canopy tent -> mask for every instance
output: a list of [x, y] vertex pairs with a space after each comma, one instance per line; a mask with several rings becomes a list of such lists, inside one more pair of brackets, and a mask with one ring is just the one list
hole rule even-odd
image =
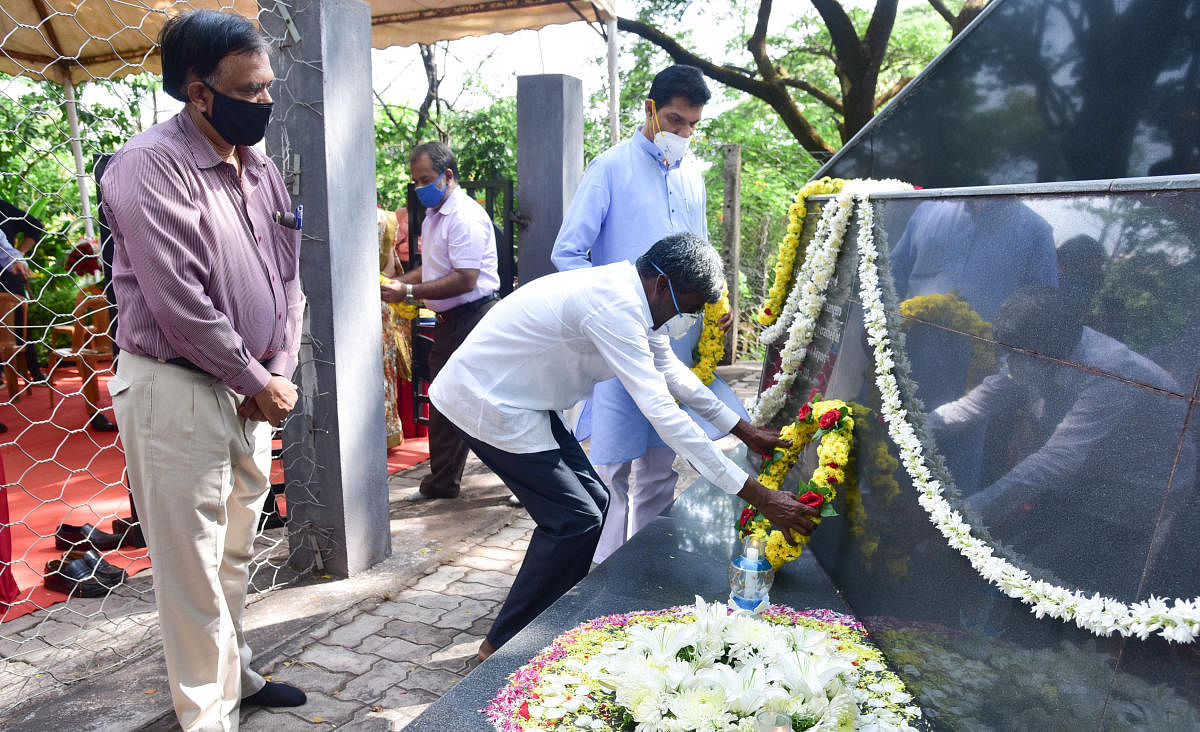
[[[5, 0], [0, 7], [0, 72], [23, 78], [63, 84], [83, 216], [88, 236], [94, 235], [77, 116], [75, 84], [92, 79], [114, 79], [145, 71], [161, 71], [156, 42], [161, 26], [169, 14], [200, 8], [232, 10], [248, 17], [257, 17], [260, 3], [253, 0], [47, 0]], [[378, 48], [458, 39], [468, 36], [510, 32], [581, 20], [608, 23], [610, 83], [615, 76], [615, 15], [612, 0], [375, 0], [369, 3], [372, 14], [372, 46]], [[290, 8], [283, 2], [269, 4], [264, 10], [279, 10], [287, 19]]]

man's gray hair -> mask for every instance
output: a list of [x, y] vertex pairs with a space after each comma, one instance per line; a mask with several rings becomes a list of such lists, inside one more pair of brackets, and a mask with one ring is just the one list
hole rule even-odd
[[708, 303], [714, 303], [721, 299], [725, 285], [723, 265], [717, 251], [702, 237], [689, 233], [680, 233], [666, 236], [658, 241], [636, 261], [637, 272], [648, 279], [662, 273], [667, 275], [676, 293], [700, 293]]
[[453, 170], [457, 179], [458, 171], [456, 157], [449, 146], [439, 141], [431, 141], [415, 146], [410, 155], [410, 165], [416, 162], [423, 155], [428, 155], [434, 172], [440, 175], [447, 169]]

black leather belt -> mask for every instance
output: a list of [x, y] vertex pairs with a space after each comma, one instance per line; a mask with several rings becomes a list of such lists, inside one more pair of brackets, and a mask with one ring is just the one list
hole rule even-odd
[[442, 312], [437, 313], [437, 322], [443, 323], [476, 311], [488, 303], [500, 298], [495, 291], [476, 300], [461, 304]]
[[[189, 370], [215, 378], [216, 377], [184, 357], [176, 357], [165, 360], [165, 363], [185, 368]], [[265, 367], [267, 362], [259, 362]]]

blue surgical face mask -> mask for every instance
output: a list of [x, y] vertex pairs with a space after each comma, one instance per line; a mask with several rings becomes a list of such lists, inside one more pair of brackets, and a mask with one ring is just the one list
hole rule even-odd
[[416, 195], [421, 204], [427, 208], [433, 208], [439, 205], [443, 200], [449, 187], [444, 188], [438, 186], [445, 175], [445, 171], [440, 175], [430, 184], [423, 186], [419, 186], [415, 188]]

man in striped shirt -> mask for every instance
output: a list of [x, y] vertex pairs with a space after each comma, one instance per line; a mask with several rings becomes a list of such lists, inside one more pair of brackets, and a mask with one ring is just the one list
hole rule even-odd
[[271, 426], [278, 426], [294, 407], [298, 393], [290, 378], [295, 370], [304, 300], [298, 275], [299, 231], [277, 224], [275, 214], [291, 207], [279, 170], [251, 146], [263, 138], [270, 113], [272, 72], [265, 40], [247, 19], [227, 13], [198, 11], [169, 19], [161, 34], [164, 91], [186, 104], [180, 114], [132, 138], [113, 158], [103, 175], [104, 207], [115, 240], [113, 284], [122, 324], [116, 337], [121, 350], [115, 377], [108, 383], [127, 456], [129, 480], [154, 567], [155, 586], [173, 704], [184, 730], [237, 730], [239, 703], [279, 706], [303, 705], [306, 695], [294, 687], [266, 680], [248, 666], [251, 656], [241, 628], [253, 538], [269, 485]]

